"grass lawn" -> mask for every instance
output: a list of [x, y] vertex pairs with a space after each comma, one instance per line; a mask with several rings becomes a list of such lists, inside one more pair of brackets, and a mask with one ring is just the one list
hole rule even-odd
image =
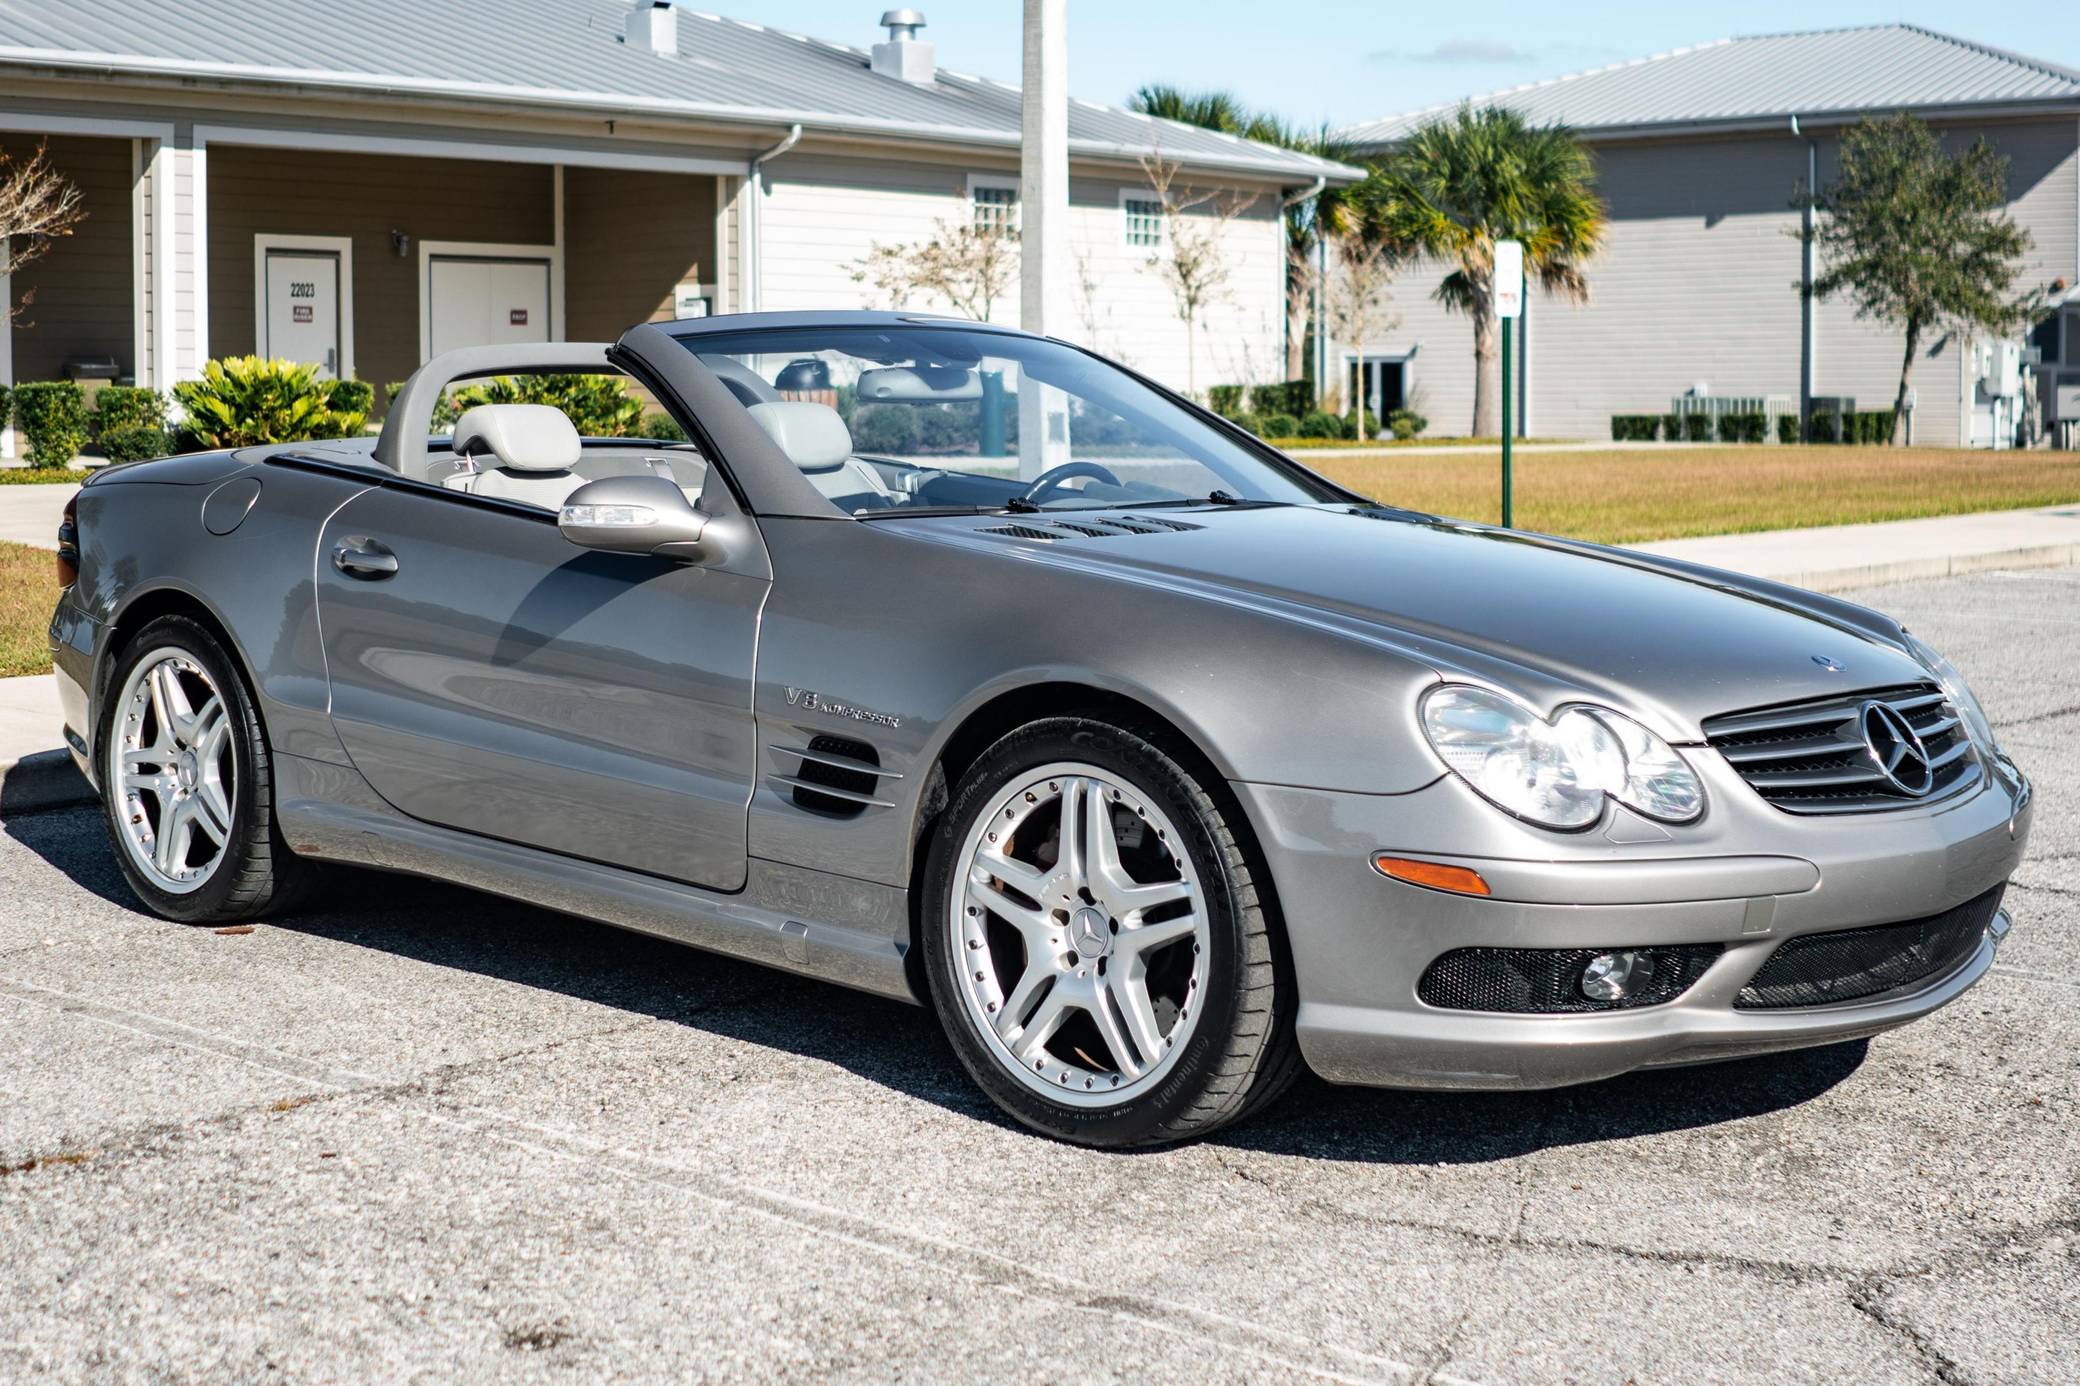
[[0, 541], [0, 678], [50, 672], [48, 629], [58, 595], [54, 554], [49, 550]]
[[79, 484], [85, 480], [88, 472], [61, 468], [24, 467], [0, 467], [0, 485], [19, 484], [33, 485], [50, 484]]
[[[2080, 452], [2000, 452], [1868, 447], [1766, 445], [1661, 451], [1519, 453], [1513, 461], [1515, 522], [1519, 528], [1621, 545], [1677, 537], [1899, 519], [2080, 501]], [[1354, 490], [1398, 506], [1490, 523], [1500, 519], [1499, 452], [1490, 454], [1342, 457], [1331, 454], [1302, 455], [1303, 464]]]

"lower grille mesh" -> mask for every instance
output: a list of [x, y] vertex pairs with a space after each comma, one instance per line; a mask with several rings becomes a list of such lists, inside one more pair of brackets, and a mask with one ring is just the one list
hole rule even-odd
[[1901, 923], [1802, 936], [1785, 941], [1739, 993], [1736, 1008], [1763, 1009], [1835, 1004], [1873, 996], [1932, 977], [1957, 965], [1974, 951], [2000, 904], [2004, 885], [1940, 914]]
[[1721, 954], [1720, 944], [1632, 949], [1653, 957], [1653, 970], [1649, 981], [1635, 994], [1613, 1001], [1598, 1001], [1583, 994], [1578, 983], [1590, 959], [1618, 948], [1546, 949], [1473, 947], [1453, 950], [1436, 959], [1421, 977], [1416, 991], [1423, 1002], [1439, 1008], [1525, 1014], [1605, 1011], [1666, 1003], [1686, 992]]

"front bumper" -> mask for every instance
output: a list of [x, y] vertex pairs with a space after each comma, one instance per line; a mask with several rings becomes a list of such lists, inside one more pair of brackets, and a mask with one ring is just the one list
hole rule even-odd
[[[1825, 818], [1788, 815], [1761, 802], [1713, 752], [1690, 751], [1712, 805], [1701, 824], [1666, 830], [1618, 810], [1588, 833], [1552, 834], [1506, 818], [1449, 775], [1410, 795], [1374, 796], [1236, 783], [1276, 883], [1299, 987], [1298, 1040], [1310, 1067], [1329, 1081], [1399, 1087], [1529, 1089], [1593, 1081], [1649, 1065], [1689, 1063], [1857, 1039], [1906, 1023], [1949, 1003], [1986, 973], [2009, 919], [1999, 914], [1973, 952], [1943, 971], [1893, 992], [1832, 1006], [1736, 1010], [1735, 995], [1789, 937], [1922, 918], [1972, 899], [2009, 878], [2025, 848], [2031, 811], [2026, 780], [1993, 774], [1963, 799], [1922, 810]], [[1691, 989], [1669, 1003], [1607, 1012], [1527, 1015], [1440, 1009], [1418, 999], [1416, 983], [1433, 960], [1456, 947], [1608, 948], [1717, 943], [1724, 951]], [[1490, 883], [1491, 897], [1458, 895], [1386, 879], [1369, 865], [1378, 852], [1472, 866]]]

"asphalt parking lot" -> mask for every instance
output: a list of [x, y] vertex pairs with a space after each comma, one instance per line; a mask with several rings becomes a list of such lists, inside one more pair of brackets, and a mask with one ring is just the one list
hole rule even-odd
[[320, 911], [234, 934], [162, 923], [139, 912], [118, 877], [96, 812], [69, 808], [8, 818], [0, 836], [0, 1379], [949, 1379], [2044, 1382], [2080, 1380], [2080, 866], [2080, 571], [1980, 575], [1856, 594], [1898, 615], [1964, 667], [2040, 794], [2033, 851], [2009, 897], [2017, 926], [1988, 981], [1927, 1022], [1865, 1043], [1527, 1096], [1394, 1094], [1304, 1083], [1264, 1120], [1187, 1149], [1112, 1156], [1055, 1145], [1008, 1126], [970, 1086], [926, 1013], [434, 884], [354, 874]]

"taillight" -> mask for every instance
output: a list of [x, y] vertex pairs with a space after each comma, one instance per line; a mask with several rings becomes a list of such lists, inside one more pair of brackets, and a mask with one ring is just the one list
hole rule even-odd
[[76, 582], [79, 574], [79, 535], [77, 517], [77, 493], [65, 503], [57, 537], [56, 565], [58, 582], [61, 588], [68, 588]]

